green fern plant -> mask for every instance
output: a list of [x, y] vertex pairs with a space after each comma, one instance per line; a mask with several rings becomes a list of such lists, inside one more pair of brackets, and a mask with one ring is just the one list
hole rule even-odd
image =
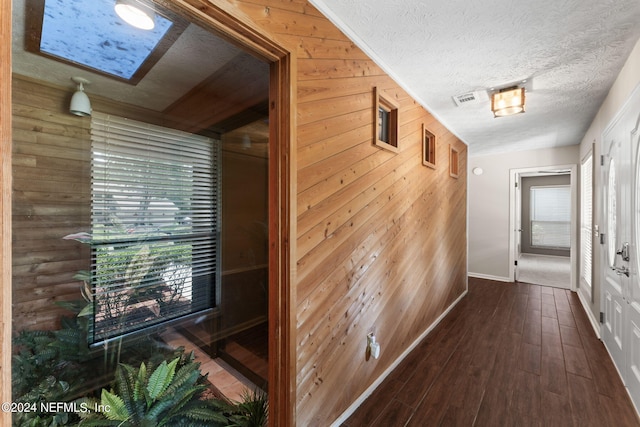
[[266, 394], [258, 388], [251, 392], [246, 389], [242, 396], [242, 401], [235, 404], [230, 409], [229, 423], [227, 427], [263, 427], [267, 425], [268, 419], [268, 398]]
[[180, 426], [205, 427], [228, 426], [228, 417], [224, 414], [226, 403], [215, 400], [206, 400], [201, 397], [207, 388], [206, 377], [200, 374], [199, 363], [195, 362], [192, 353], [184, 357], [178, 357], [168, 362], [164, 361], [156, 367], [142, 363], [138, 369], [123, 363], [116, 370], [114, 389], [109, 390], [103, 389], [100, 401], [100, 412], [90, 414], [79, 424], [86, 427], [103, 426], [138, 427], [176, 427]]

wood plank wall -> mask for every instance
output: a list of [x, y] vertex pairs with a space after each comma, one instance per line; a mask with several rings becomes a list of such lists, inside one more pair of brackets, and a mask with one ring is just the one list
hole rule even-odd
[[[466, 288], [466, 147], [420, 106], [313, 6], [303, 0], [235, 0], [230, 3], [245, 17], [297, 56], [297, 255], [296, 313], [297, 319], [297, 385], [296, 420], [298, 426], [325, 426], [331, 424]], [[376, 85], [400, 104], [400, 152], [395, 154], [373, 146], [373, 89]], [[433, 170], [421, 164], [421, 125], [423, 121], [437, 138], [437, 168]], [[379, 360], [365, 358], [366, 334], [374, 330], [383, 349]], [[449, 176], [449, 144], [460, 151], [460, 175], [457, 180]]]
[[80, 299], [79, 282], [72, 277], [79, 270], [88, 269], [89, 254], [79, 242], [62, 240], [65, 235], [81, 231], [90, 231], [90, 159], [89, 118], [76, 117], [65, 112], [73, 89], [65, 93], [60, 89], [41, 85], [14, 75], [13, 94], [13, 319], [14, 329], [57, 329], [60, 313], [70, 315], [55, 305], [56, 300]]

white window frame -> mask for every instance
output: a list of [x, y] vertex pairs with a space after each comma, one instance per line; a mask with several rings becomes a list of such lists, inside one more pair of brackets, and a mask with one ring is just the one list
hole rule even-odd
[[588, 299], [592, 299], [593, 267], [593, 248], [594, 244], [593, 239], [593, 180], [594, 172], [593, 153], [591, 150], [582, 161], [580, 167], [580, 244], [581, 248], [580, 252], [580, 286], [584, 291]]
[[[530, 219], [530, 241], [531, 247], [550, 249], [565, 249], [569, 250], [571, 246], [571, 185], [544, 185], [542, 186], [532, 186], [530, 190], [530, 204], [531, 208]], [[555, 190], [553, 189], [566, 190], [567, 194], [567, 221], [536, 221], [536, 217], [535, 212], [536, 208], [534, 192], [538, 191], [545, 190]], [[561, 226], [562, 224], [566, 224], [566, 236], [567, 240], [566, 245], [547, 243], [536, 243], [534, 238], [535, 226], [534, 222], [556, 223]]]

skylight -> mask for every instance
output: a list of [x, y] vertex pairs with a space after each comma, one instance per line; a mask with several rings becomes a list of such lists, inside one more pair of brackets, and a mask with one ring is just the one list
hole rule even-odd
[[117, 16], [114, 10], [115, 0], [45, 0], [40, 47], [41, 52], [115, 76], [128, 80], [132, 78], [172, 26], [171, 21], [156, 13], [155, 29], [151, 30], [143, 30], [132, 27]]

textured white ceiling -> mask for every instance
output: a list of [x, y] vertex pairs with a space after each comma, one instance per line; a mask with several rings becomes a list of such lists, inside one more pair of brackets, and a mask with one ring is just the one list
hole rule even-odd
[[[314, 5], [326, 15], [410, 93], [469, 146], [469, 153], [474, 156], [502, 152], [579, 144], [640, 34], [640, 0], [449, 0], [310, 0]], [[502, 118], [493, 118], [488, 99], [471, 105], [456, 106], [451, 97], [472, 91], [503, 87], [532, 77], [532, 87], [526, 97], [526, 113]]]

